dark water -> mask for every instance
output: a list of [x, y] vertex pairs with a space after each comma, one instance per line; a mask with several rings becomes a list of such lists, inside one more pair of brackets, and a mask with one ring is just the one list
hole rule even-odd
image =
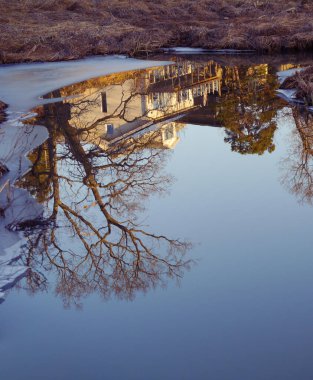
[[310, 63], [308, 59], [237, 57], [180, 57], [170, 66], [134, 71], [94, 79], [55, 91], [45, 96], [64, 100], [38, 107], [37, 116], [26, 121], [26, 125], [45, 125], [50, 137], [29, 155], [33, 167], [16, 185], [28, 191], [45, 210], [33, 219], [15, 219], [9, 227], [22, 232], [25, 240], [17, 264], [29, 267], [24, 277], [8, 293], [0, 311], [0, 379], [155, 379], [313, 379], [313, 251], [312, 219], [313, 175], [313, 118], [308, 112], [290, 106], [276, 94], [279, 84], [277, 72]]

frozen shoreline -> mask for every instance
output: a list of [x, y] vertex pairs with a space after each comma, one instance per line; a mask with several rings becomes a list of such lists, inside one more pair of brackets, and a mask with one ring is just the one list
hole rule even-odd
[[[301, 100], [296, 97], [297, 90], [296, 88], [294, 89], [278, 89], [277, 91], [277, 95], [288, 102], [295, 105], [304, 106], [304, 101]], [[280, 72], [277, 73], [280, 84], [281, 84], [288, 78], [292, 76], [297, 72], [298, 72], [304, 69], [302, 68], [295, 68], [297, 69], [292, 69]], [[308, 111], [313, 112], [313, 108], [312, 106], [308, 106], [306, 107]]]
[[0, 100], [9, 105], [6, 110], [7, 120], [0, 124], [0, 161], [8, 167], [9, 171], [0, 178], [0, 206], [6, 208], [4, 217], [0, 217], [0, 304], [3, 300], [6, 290], [14, 285], [27, 271], [27, 267], [16, 265], [15, 260], [20, 254], [21, 245], [24, 241], [21, 233], [8, 231], [5, 226], [17, 220], [21, 221], [34, 218], [42, 214], [43, 209], [27, 191], [14, 187], [14, 182], [30, 169], [30, 163], [26, 156], [31, 151], [44, 142], [48, 138], [48, 133], [45, 127], [25, 125], [23, 121], [33, 107], [50, 102], [42, 98], [43, 95], [58, 88], [88, 79], [113, 73], [150, 67], [164, 64], [165, 62], [130, 59], [120, 56], [112, 56], [108, 57], [94, 57], [75, 61], [6, 65], [0, 66]]

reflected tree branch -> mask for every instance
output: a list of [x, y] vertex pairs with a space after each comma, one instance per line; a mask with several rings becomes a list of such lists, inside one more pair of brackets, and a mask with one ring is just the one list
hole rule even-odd
[[[42, 191], [39, 180], [45, 183], [45, 193], [40, 195], [50, 213], [29, 226], [24, 222], [23, 226], [17, 222], [15, 228], [24, 230], [27, 241], [24, 251], [23, 260], [31, 268], [27, 278], [28, 289], [33, 292], [45, 289], [48, 281], [42, 274], [42, 267], [57, 274], [57, 284], [55, 290], [67, 306], [73, 303], [79, 305], [83, 297], [93, 292], [97, 292], [105, 298], [115, 295], [121, 298], [132, 299], [139, 290], [144, 292], [158, 285], [165, 285], [168, 278], [179, 279], [192, 262], [185, 255], [190, 246], [188, 242], [169, 238], [164, 235], [151, 233], [142, 228], [136, 212], [143, 210], [143, 201], [152, 194], [166, 191], [171, 182], [171, 177], [161, 174], [168, 155], [167, 151], [150, 148], [150, 144], [158, 135], [158, 131], [150, 133], [144, 140], [132, 138], [104, 149], [94, 143], [94, 132], [102, 122], [108, 119], [102, 118], [85, 125], [73, 126], [67, 116], [66, 104], [59, 102], [44, 106], [43, 110], [35, 122], [47, 126], [49, 133], [49, 137], [44, 146], [36, 150], [32, 171], [25, 176], [19, 185], [31, 189], [34, 194]], [[79, 116], [77, 112], [86, 112], [89, 105], [93, 106], [93, 102], [84, 100], [77, 106], [75, 102], [75, 121]], [[120, 103], [125, 109], [131, 100], [130, 95]], [[118, 117], [124, 117], [127, 113], [119, 110]], [[139, 95], [135, 91], [132, 96]]]

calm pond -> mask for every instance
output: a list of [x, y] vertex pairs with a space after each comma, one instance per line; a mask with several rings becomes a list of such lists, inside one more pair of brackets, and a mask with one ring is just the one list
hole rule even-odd
[[[313, 116], [303, 109], [292, 106], [277, 93], [281, 79], [292, 70], [313, 63], [313, 57], [279, 56], [172, 55], [168, 54], [150, 62], [119, 59], [110, 63], [105, 76], [101, 76], [101, 60], [88, 71], [90, 79], [80, 82], [64, 70], [59, 78], [55, 72], [60, 64], [32, 66], [22, 73], [9, 66], [2, 76], [2, 99], [10, 103], [8, 120], [0, 125], [1, 159], [11, 171], [1, 178], [0, 270], [0, 378], [9, 380], [40, 379], [143, 379], [284, 380], [288, 379], [311, 380], [313, 376]], [[49, 86], [39, 88], [43, 76], [49, 77]], [[27, 100], [28, 83], [33, 99]], [[46, 94], [39, 101], [35, 98], [45, 90]]]

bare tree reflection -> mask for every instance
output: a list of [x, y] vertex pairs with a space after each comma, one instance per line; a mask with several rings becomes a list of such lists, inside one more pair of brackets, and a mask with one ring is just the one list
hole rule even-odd
[[283, 169], [285, 173], [282, 179], [283, 184], [302, 202], [307, 202], [312, 204], [313, 196], [313, 115], [305, 109], [297, 107], [292, 107], [292, 115], [295, 122], [295, 128], [292, 132], [291, 141], [292, 142], [288, 152], [288, 157], [283, 162]]
[[[79, 100], [72, 104], [61, 102], [44, 106], [35, 122], [47, 126], [49, 133], [49, 137], [45, 144], [32, 153], [33, 167], [20, 183], [41, 201], [46, 203], [50, 212], [36, 220], [11, 225], [11, 229], [24, 230], [27, 241], [24, 251], [23, 260], [31, 269], [27, 278], [27, 288], [33, 292], [47, 287], [47, 280], [44, 274], [52, 270], [57, 273], [56, 293], [62, 297], [65, 304], [78, 303], [82, 297], [92, 292], [98, 292], [105, 298], [115, 295], [122, 298], [132, 299], [137, 291], [145, 291], [158, 285], [165, 285], [167, 278], [179, 279], [191, 262], [184, 257], [190, 243], [149, 232], [143, 228], [137, 213], [144, 208], [144, 200], [154, 193], [166, 192], [172, 179], [161, 172], [168, 155], [168, 151], [153, 148], [155, 141], [161, 136], [159, 131], [152, 131], [143, 137], [123, 139], [117, 143], [103, 146], [103, 123], [115, 116], [134, 123], [137, 119], [127, 120], [129, 104], [139, 92], [135, 91], [121, 101], [113, 114], [95, 120], [88, 117], [88, 110], [98, 104], [98, 99]], [[61, 94], [54, 93], [55, 98]], [[70, 116], [70, 107], [73, 111]]]

